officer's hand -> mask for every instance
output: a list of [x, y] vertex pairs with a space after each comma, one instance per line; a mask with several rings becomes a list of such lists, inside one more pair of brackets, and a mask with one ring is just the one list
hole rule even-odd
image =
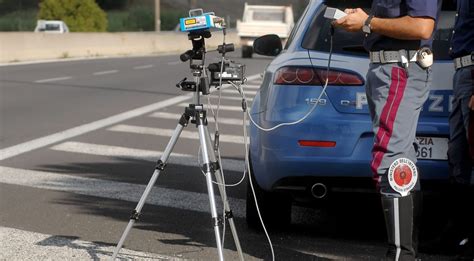
[[361, 31], [364, 24], [364, 23], [368, 17], [368, 15], [360, 8], [356, 8], [358, 9], [346, 9], [345, 11], [348, 15], [333, 22], [333, 25], [343, 28], [345, 30], [350, 32], [354, 32]]
[[355, 13], [357, 9], [348, 8], [343, 11], [347, 14]]
[[472, 96], [471, 97], [469, 103], [469, 105], [468, 105], [471, 110], [474, 110], [474, 95]]

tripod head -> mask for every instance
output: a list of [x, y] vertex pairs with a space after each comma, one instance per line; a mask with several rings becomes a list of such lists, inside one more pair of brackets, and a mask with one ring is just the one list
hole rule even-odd
[[[211, 32], [206, 30], [202, 31], [192, 31], [188, 33], [188, 38], [192, 43], [193, 49], [187, 51], [180, 55], [180, 60], [183, 62], [190, 61], [190, 68], [195, 79], [194, 81], [186, 81], [186, 77], [176, 85], [179, 88], [184, 91], [189, 91], [200, 92], [204, 95], [208, 95], [210, 93], [210, 89], [209, 80], [206, 74], [205, 63], [205, 56], [206, 52], [205, 43], [205, 39], [212, 36]], [[200, 60], [200, 63], [193, 63], [194, 60]]]
[[206, 51], [205, 48], [205, 40], [206, 38], [210, 38], [212, 35], [210, 31], [193, 31], [188, 34], [188, 38], [192, 43], [193, 49], [187, 51], [180, 55], [180, 59], [183, 63], [189, 60], [203, 60], [204, 55]]

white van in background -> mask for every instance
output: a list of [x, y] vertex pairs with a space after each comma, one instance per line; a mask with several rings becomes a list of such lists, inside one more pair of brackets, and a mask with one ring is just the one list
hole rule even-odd
[[69, 33], [69, 29], [66, 24], [66, 23], [60, 20], [37, 20], [37, 25], [34, 31], [34, 32], [55, 33], [59, 33], [57, 34], [64, 33]]
[[242, 58], [251, 58], [253, 53], [253, 41], [260, 36], [267, 34], [275, 34], [279, 36], [284, 46], [294, 25], [293, 11], [292, 6], [253, 5], [245, 3], [243, 16], [242, 19], [237, 21], [237, 31], [240, 38], [242, 49]]

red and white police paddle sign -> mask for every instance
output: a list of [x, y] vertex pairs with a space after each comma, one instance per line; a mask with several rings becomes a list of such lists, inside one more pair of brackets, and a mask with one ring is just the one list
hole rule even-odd
[[397, 192], [406, 197], [409, 193], [415, 186], [418, 180], [418, 174], [417, 169], [414, 163], [410, 160], [406, 158], [399, 158], [391, 164], [388, 173], [388, 178], [390, 186]]

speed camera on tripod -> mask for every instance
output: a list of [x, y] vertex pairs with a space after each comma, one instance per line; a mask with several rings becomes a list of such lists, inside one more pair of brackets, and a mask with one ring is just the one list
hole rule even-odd
[[[225, 58], [226, 53], [234, 51], [234, 44], [225, 44], [225, 36], [226, 32], [224, 19], [216, 16], [212, 13], [203, 13], [202, 8], [189, 11], [189, 18], [180, 18], [181, 31], [188, 33], [188, 38], [192, 43], [192, 48], [180, 55], [180, 59], [183, 63], [188, 61], [193, 77], [192, 81], [185, 78], [175, 85], [183, 91], [193, 92], [193, 99], [179, 119], [178, 124], [171, 137], [161, 157], [156, 163], [155, 170], [136, 207], [132, 212], [129, 222], [122, 235], [112, 255], [112, 260], [115, 260], [134, 224], [138, 220], [145, 202], [156, 182], [161, 172], [165, 170], [169, 158], [184, 128], [191, 123], [197, 126], [200, 145], [199, 153], [201, 157], [200, 161], [202, 164], [200, 170], [205, 175], [208, 192], [212, 220], [218, 256], [220, 261], [224, 261], [224, 241], [221, 237], [220, 228], [228, 222], [240, 260], [244, 260], [242, 251], [226, 193], [226, 186], [224, 182], [223, 169], [219, 162], [220, 158], [219, 151], [219, 134], [216, 130], [213, 141], [209, 132], [206, 107], [202, 102], [201, 95], [210, 95], [210, 79], [214, 82], [220, 82], [219, 87], [223, 83], [244, 81], [244, 67]], [[224, 37], [223, 43], [215, 50], [222, 55], [221, 62], [206, 66], [206, 47], [205, 40], [211, 37], [211, 28], [222, 29]], [[223, 214], [218, 216], [215, 198], [214, 187], [217, 184], [224, 208]], [[222, 231], [225, 232], [225, 226]]]
[[216, 16], [214, 12], [204, 13], [202, 9], [193, 9], [189, 11], [189, 17], [183, 18], [180, 19], [180, 30], [183, 32], [204, 31], [214, 29], [225, 29], [225, 21], [223, 18]]

